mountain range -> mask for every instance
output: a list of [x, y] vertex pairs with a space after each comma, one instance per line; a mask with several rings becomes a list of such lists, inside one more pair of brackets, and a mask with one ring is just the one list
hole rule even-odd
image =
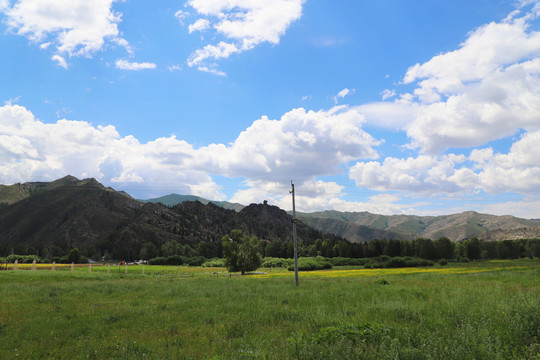
[[[208, 258], [220, 255], [222, 237], [236, 228], [267, 242], [276, 241], [290, 242], [292, 238], [292, 217], [283, 210], [266, 204], [252, 204], [237, 211], [221, 207], [209, 202], [205, 204], [198, 201], [186, 201], [173, 206], [166, 206], [160, 203], [144, 202], [132, 198], [127, 194], [105, 187], [94, 179], [79, 180], [69, 176], [49, 183], [27, 183], [0, 187], [0, 202], [5, 203], [0, 209], [0, 256], [13, 252], [20, 254], [37, 253], [50, 258], [64, 255], [70, 248], [77, 247], [84, 253], [96, 259], [106, 256], [116, 259], [137, 259], [143, 248], [152, 257], [169, 251], [173, 254], [181, 253], [186, 256], [197, 254]], [[320, 238], [338, 239], [335, 235], [324, 234], [300, 222], [297, 227], [299, 241], [310, 243]]]
[[[190, 249], [197, 249], [197, 253], [208, 257], [219, 256], [222, 236], [237, 228], [262, 240], [288, 242], [292, 239], [291, 224], [291, 215], [276, 207], [265, 203], [245, 205], [207, 200], [199, 197], [172, 194], [161, 198], [138, 201], [125, 193], [104, 186], [94, 179], [79, 180], [71, 175], [51, 182], [33, 182], [10, 185], [0, 185], [0, 255], [14, 251], [20, 253], [40, 253], [50, 257], [64, 255], [66, 251], [76, 246], [93, 258], [108, 255], [114, 258], [136, 258], [145, 246], [149, 253], [162, 253], [167, 246], [181, 246], [188, 256]], [[299, 241], [310, 243], [320, 238], [345, 239], [356, 243], [378, 239], [406, 240], [422, 237], [435, 239], [444, 236], [457, 241], [475, 236], [484, 240], [494, 240], [528, 238], [540, 238], [540, 222], [508, 216], [487, 215], [469, 211], [457, 214], [440, 216], [381, 215], [362, 212], [325, 211], [312, 213], [297, 213]]]
[[[297, 218], [314, 229], [339, 236], [353, 242], [364, 242], [379, 239], [411, 240], [419, 237], [434, 239], [445, 236], [454, 241], [475, 237], [487, 241], [511, 240], [529, 238], [540, 238], [540, 221], [536, 219], [523, 219], [508, 215], [498, 216], [469, 211], [455, 214], [437, 216], [389, 215], [374, 214], [367, 212], [342, 212], [333, 210], [309, 213], [296, 212]], [[187, 201], [197, 200], [206, 203], [211, 202], [219, 206], [240, 211], [245, 205], [223, 201], [212, 201], [197, 197], [183, 195], [171, 194], [165, 197], [145, 200], [147, 202], [160, 202], [169, 206]]]

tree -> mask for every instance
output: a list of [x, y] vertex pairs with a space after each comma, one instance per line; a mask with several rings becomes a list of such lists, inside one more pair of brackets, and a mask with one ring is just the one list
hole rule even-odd
[[437, 251], [439, 259], [453, 259], [454, 257], [454, 249], [455, 247], [451, 240], [446, 237], [441, 237], [436, 240], [433, 243]]
[[139, 258], [144, 260], [148, 260], [153, 258], [159, 256], [159, 251], [155, 244], [151, 242], [148, 242], [144, 243], [140, 252], [139, 253]]
[[257, 269], [261, 265], [262, 261], [260, 253], [260, 242], [254, 237], [250, 237], [244, 234], [241, 230], [236, 229], [231, 231], [231, 235], [225, 235], [222, 239], [223, 249], [223, 253], [225, 257], [225, 265], [230, 272], [240, 271], [244, 275], [246, 271], [252, 271]]
[[67, 256], [67, 262], [70, 263], [80, 263], [81, 259], [81, 254], [78, 248], [74, 248], [70, 250]]

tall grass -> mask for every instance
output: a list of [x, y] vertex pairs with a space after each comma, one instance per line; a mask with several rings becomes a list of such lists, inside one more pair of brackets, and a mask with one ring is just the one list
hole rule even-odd
[[[219, 277], [209, 268], [193, 268], [190, 274], [183, 268], [176, 268], [176, 273], [166, 273], [167, 268], [146, 267], [145, 275], [119, 271], [106, 274], [106, 268], [97, 268], [91, 273], [84, 269], [52, 271], [0, 271], [0, 358], [109, 359], [533, 359], [540, 359], [540, 283], [540, 263], [536, 261], [476, 264], [469, 273], [433, 272], [401, 273], [393, 269], [350, 271], [348, 276], [331, 277], [332, 271], [321, 272], [328, 277], [317, 277], [317, 271], [301, 278], [300, 286], [296, 288], [289, 272], [285, 277]], [[183, 269], [188, 276], [178, 276]]]

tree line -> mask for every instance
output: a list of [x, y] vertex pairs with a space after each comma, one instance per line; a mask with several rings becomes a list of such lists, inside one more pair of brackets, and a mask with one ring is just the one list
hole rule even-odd
[[[384, 255], [391, 257], [416, 257], [436, 261], [442, 259], [467, 259], [471, 260], [504, 259], [513, 259], [525, 257], [540, 257], [540, 239], [503, 240], [499, 241], [485, 241], [474, 238], [453, 242], [446, 237], [441, 237], [434, 240], [426, 238], [419, 238], [412, 240], [406, 240], [378, 239], [362, 243], [350, 242], [344, 239], [317, 239], [313, 241], [299, 241], [298, 250], [299, 257], [312, 257], [321, 256], [327, 258], [341, 257], [346, 258], [372, 258]], [[206, 259], [215, 258], [224, 258], [224, 249], [222, 241], [202, 241], [196, 244], [183, 244], [179, 242], [169, 241], [161, 245], [151, 241], [144, 242], [139, 249], [132, 249], [128, 255], [119, 251], [108, 252], [94, 251], [84, 248], [80, 249], [81, 256], [95, 261], [110, 260], [148, 260], [158, 257], [174, 257]], [[62, 249], [55, 245], [42, 247], [39, 251], [32, 247], [19, 246], [16, 248], [0, 247], [0, 255], [5, 257], [11, 254], [28, 255], [36, 255], [45, 260], [63, 262], [72, 249]], [[260, 241], [259, 245], [260, 253], [263, 257], [286, 258], [293, 258], [293, 241], [275, 241]]]
[[[487, 242], [475, 238], [453, 242], [446, 237], [441, 237], [435, 240], [424, 238], [419, 238], [412, 240], [396, 240], [378, 239], [362, 243], [355, 243], [344, 240], [318, 239], [312, 243], [300, 243], [298, 248], [299, 256], [304, 257], [322, 256], [328, 258], [340, 257], [357, 258], [370, 258], [385, 255], [390, 257], [403, 256], [416, 257], [431, 260], [466, 258], [470, 260], [491, 259], [514, 259], [524, 257], [540, 257], [540, 239], [529, 239], [494, 241]], [[291, 241], [287, 243], [276, 241], [264, 244], [264, 257], [293, 258], [293, 246]]]

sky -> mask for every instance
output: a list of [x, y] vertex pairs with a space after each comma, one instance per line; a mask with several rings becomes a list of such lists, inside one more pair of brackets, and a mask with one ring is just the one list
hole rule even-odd
[[294, 181], [297, 211], [308, 212], [328, 210], [417, 215], [439, 215], [470, 211], [540, 219], [540, 0], [406, 0], [166, 0], [154, 1], [114, 0], [0, 0], [0, 183], [6, 185], [31, 181], [50, 181], [70, 174], [81, 179], [90, 177], [141, 200], [176, 193], [245, 204], [267, 202], [291, 210], [291, 185]]

